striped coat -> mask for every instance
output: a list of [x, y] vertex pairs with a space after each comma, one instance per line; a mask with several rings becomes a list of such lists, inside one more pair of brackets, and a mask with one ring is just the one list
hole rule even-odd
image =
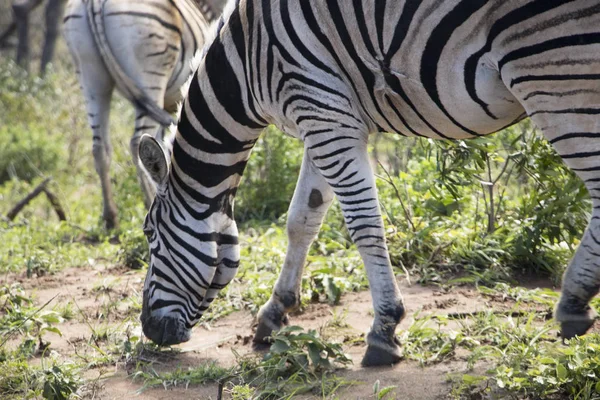
[[556, 313], [564, 337], [584, 334], [595, 318], [588, 304], [600, 287], [600, 12], [597, 0], [241, 0], [231, 3], [221, 19], [219, 34], [208, 46], [192, 82], [178, 126], [170, 164], [153, 138], [144, 137], [140, 149], [142, 161], [158, 185], [158, 194], [146, 220], [145, 229], [150, 240], [151, 262], [145, 285], [142, 318], [145, 334], [158, 343], [177, 343], [189, 339], [190, 330], [223, 287], [233, 278], [240, 260], [233, 211], [233, 199], [251, 149], [263, 128], [271, 123], [304, 142], [305, 152], [300, 178], [288, 214], [288, 253], [272, 296], [260, 312], [255, 341], [259, 343], [281, 326], [286, 314], [298, 306], [302, 269], [310, 246], [334, 197], [339, 200], [348, 228], [364, 262], [371, 289], [375, 315], [363, 364], [384, 365], [399, 361], [401, 354], [394, 331], [406, 312], [389, 259], [373, 174], [367, 152], [368, 134], [380, 131], [439, 139], [471, 138], [492, 133], [529, 116], [568, 164], [585, 183], [593, 198], [591, 222], [565, 275], [561, 298]]

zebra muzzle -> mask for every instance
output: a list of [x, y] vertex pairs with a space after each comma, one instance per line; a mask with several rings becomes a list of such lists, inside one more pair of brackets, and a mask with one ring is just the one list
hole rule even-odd
[[174, 345], [189, 341], [191, 334], [191, 330], [187, 328], [185, 324], [176, 313], [175, 316], [165, 315], [158, 316], [152, 315], [152, 311], [148, 309], [147, 292], [144, 292], [142, 313], [141, 316], [142, 328], [144, 335], [158, 345], [165, 346]]

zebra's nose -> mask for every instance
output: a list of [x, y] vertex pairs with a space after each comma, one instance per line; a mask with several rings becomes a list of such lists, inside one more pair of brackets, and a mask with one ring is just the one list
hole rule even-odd
[[180, 318], [165, 315], [159, 316], [153, 315], [148, 305], [148, 292], [143, 292], [143, 305], [140, 319], [142, 323], [143, 334], [157, 344], [163, 346], [173, 345], [189, 341], [191, 335], [191, 331]]
[[159, 318], [151, 317], [145, 320], [142, 320], [142, 328], [145, 335], [146, 336], [158, 345], [165, 346], [178, 344], [189, 341], [191, 334], [191, 332], [180, 319], [166, 316], [165, 317]]

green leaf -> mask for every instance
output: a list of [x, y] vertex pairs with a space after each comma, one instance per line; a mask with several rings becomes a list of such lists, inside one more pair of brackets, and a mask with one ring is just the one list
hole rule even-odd
[[277, 339], [271, 346], [270, 348], [270, 352], [280, 354], [290, 350], [290, 345], [287, 343], [281, 340]]
[[560, 380], [566, 380], [568, 376], [568, 372], [565, 366], [561, 364], [558, 364], [556, 368], [556, 372], [557, 376]]
[[395, 389], [398, 387], [396, 386], [387, 386], [379, 391], [378, 396], [378, 400], [384, 399], [385, 396], [390, 393]]

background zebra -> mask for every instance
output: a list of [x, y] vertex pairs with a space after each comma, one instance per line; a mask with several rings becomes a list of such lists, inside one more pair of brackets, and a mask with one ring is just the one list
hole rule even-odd
[[93, 133], [93, 151], [95, 166], [101, 181], [104, 207], [103, 218], [108, 229], [118, 227], [117, 208], [113, 199], [109, 173], [112, 152], [108, 132], [110, 102], [114, 86], [136, 106], [135, 130], [130, 143], [131, 154], [138, 170], [138, 177], [144, 193], [145, 204], [148, 208], [154, 196], [154, 188], [139, 165], [137, 152], [140, 137], [144, 133], [150, 133], [163, 140], [163, 132], [159, 124], [168, 125], [173, 121], [170, 112], [174, 112], [182, 96], [180, 88], [186, 82], [193, 71], [192, 60], [197, 51], [202, 48], [211, 22], [218, 17], [220, 11], [215, 0], [167, 0], [147, 1], [109, 0], [69, 0], [64, 20], [65, 36], [77, 69], [79, 79], [86, 101], [89, 123]]
[[255, 342], [259, 343], [282, 324], [285, 314], [297, 307], [303, 266], [310, 245], [334, 196], [339, 200], [349, 230], [366, 266], [375, 312], [363, 365], [382, 365], [397, 362], [401, 354], [394, 331], [405, 312], [388, 254], [374, 180], [367, 154], [367, 135], [379, 131], [444, 139], [469, 138], [495, 132], [529, 115], [569, 166], [584, 180], [593, 198], [593, 217], [565, 277], [556, 316], [566, 338], [585, 333], [595, 319], [587, 303], [600, 287], [600, 118], [600, 4], [590, 0], [488, 0], [410, 0], [390, 2], [383, 0], [240, 0], [222, 17], [220, 33], [208, 47], [190, 87], [178, 126], [170, 166], [159, 144], [148, 135], [141, 139], [140, 152], [142, 162], [159, 186], [157, 196], [144, 224], [151, 248], [151, 262], [144, 288], [142, 319], [145, 334], [161, 345], [189, 340], [190, 331], [220, 291], [234, 277], [239, 261], [237, 230], [233, 217], [233, 200], [252, 147], [265, 125], [272, 123], [305, 143], [305, 153], [301, 173], [288, 215], [289, 246], [285, 262], [269, 302], [260, 310]]

